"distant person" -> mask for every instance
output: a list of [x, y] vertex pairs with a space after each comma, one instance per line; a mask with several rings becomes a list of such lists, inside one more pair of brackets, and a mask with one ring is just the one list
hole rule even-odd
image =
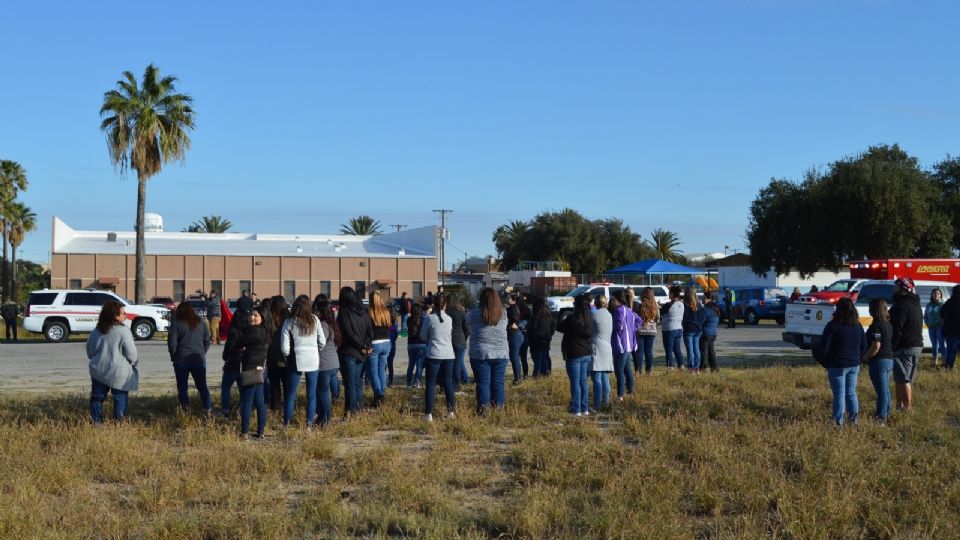
[[423, 306], [417, 303], [412, 306], [407, 322], [408, 334], [407, 344], [408, 364], [406, 378], [406, 384], [408, 388], [420, 388], [422, 381], [426, 350], [426, 342], [420, 337], [420, 330], [422, 327], [425, 315]]
[[220, 334], [220, 321], [222, 313], [220, 301], [217, 290], [212, 290], [206, 301], [206, 315], [208, 322], [210, 335], [213, 343], [221, 345]]
[[212, 400], [206, 378], [206, 355], [211, 343], [208, 325], [202, 323], [189, 302], [181, 302], [175, 309], [173, 322], [169, 328], [167, 336], [168, 350], [175, 374], [178, 396], [178, 402], [181, 409], [185, 411], [189, 409], [188, 386], [188, 378], [192, 377], [204, 410], [208, 414], [212, 413]]
[[922, 333], [923, 313], [919, 297], [914, 293], [914, 284], [912, 278], [904, 277], [896, 280], [892, 307], [890, 311], [890, 319], [893, 330], [892, 335], [892, 345], [894, 352], [893, 377], [894, 375], [897, 409], [909, 411], [913, 408], [912, 384], [916, 377], [919, 359], [923, 345]]
[[819, 347], [833, 396], [832, 416], [836, 425], [843, 425], [845, 420], [850, 423], [857, 424], [859, 415], [859, 404], [856, 389], [861, 360], [867, 348], [866, 339], [855, 306], [850, 298], [845, 297], [838, 300], [833, 319], [827, 323], [822, 335]]
[[800, 287], [794, 287], [794, 288], [789, 298], [789, 302], [793, 303], [797, 301], [797, 300], [802, 294], [799, 288]]
[[248, 436], [253, 407], [256, 406], [257, 414], [257, 429], [255, 438], [263, 438], [267, 420], [267, 409], [264, 396], [264, 387], [266, 371], [267, 351], [271, 337], [264, 325], [261, 311], [250, 309], [250, 322], [244, 330], [238, 344], [241, 350], [240, 409], [241, 426], [240, 435], [243, 439]]
[[680, 300], [681, 290], [679, 286], [671, 286], [669, 290], [669, 301], [660, 310], [662, 326], [663, 344], [666, 356], [666, 364], [669, 370], [683, 369], [682, 338], [684, 306]]
[[701, 366], [705, 361], [709, 366], [711, 372], [715, 372], [719, 370], [716, 359], [715, 342], [717, 338], [720, 314], [719, 309], [713, 299], [713, 293], [707, 290], [704, 294], [704, 303], [702, 307], [704, 312], [702, 332], [700, 339], [700, 344]]
[[458, 293], [451, 293], [447, 295], [447, 306], [446, 313], [450, 317], [452, 324], [452, 343], [454, 351], [453, 382], [455, 391], [461, 391], [461, 385], [467, 384], [468, 380], [467, 371], [465, 363], [467, 340], [470, 334], [466, 319], [466, 312], [461, 303]]
[[941, 315], [941, 309], [943, 305], [943, 295], [939, 288], [935, 288], [931, 291], [930, 302], [925, 306], [923, 320], [927, 327], [932, 346], [931, 349], [932, 361], [935, 368], [940, 368], [940, 356], [946, 356], [946, 342], [943, 333], [943, 321]]
[[404, 290], [401, 294], [399, 305], [399, 312], [401, 317], [400, 330], [400, 335], [405, 336], [407, 335], [407, 322], [412, 306], [412, 301], [407, 296], [407, 294]]
[[575, 296], [573, 313], [561, 321], [558, 326], [558, 330], [564, 334], [561, 345], [564, 356], [570, 384], [571, 400], [569, 408], [570, 413], [578, 417], [589, 415], [589, 396], [588, 379], [589, 365], [592, 358], [593, 318], [590, 305], [592, 296], [585, 294]]
[[946, 353], [944, 357], [944, 364], [947, 369], [952, 370], [960, 345], [960, 285], [955, 285], [950, 298], [942, 306], [940, 312], [943, 323], [943, 333], [946, 343]]
[[109, 391], [112, 395], [114, 419], [119, 422], [125, 418], [128, 402], [128, 393], [138, 389], [138, 355], [130, 329], [125, 326], [126, 315], [123, 305], [115, 301], [107, 301], [101, 309], [96, 327], [86, 342], [86, 353], [89, 360], [89, 371], [92, 383], [90, 402], [90, 412], [93, 423], [99, 425], [103, 423], [103, 403]]
[[373, 351], [373, 324], [368, 310], [364, 309], [360, 296], [350, 287], [344, 287], [340, 289], [337, 321], [340, 330], [341, 342], [337, 349], [344, 386], [345, 404], [345, 416], [351, 416], [362, 409], [364, 400], [362, 377], [363, 360]]
[[373, 325], [372, 349], [364, 361], [364, 370], [367, 378], [371, 384], [374, 396], [372, 405], [376, 408], [380, 406], [385, 398], [385, 394], [387, 383], [387, 363], [390, 350], [390, 327], [392, 323], [392, 311], [385, 305], [380, 291], [376, 290], [368, 294], [369, 303], [368, 308], [369, 316]]
[[439, 384], [443, 387], [446, 400], [448, 415], [451, 418], [455, 417], [456, 407], [456, 395], [453, 384], [453, 367], [455, 355], [452, 343], [452, 321], [445, 311], [446, 305], [446, 298], [438, 294], [434, 299], [434, 311], [425, 321], [419, 333], [427, 344], [426, 355], [426, 368], [427, 372], [424, 397], [424, 420], [432, 423], [436, 389]]
[[320, 351], [319, 378], [317, 384], [318, 406], [318, 414], [317, 423], [322, 426], [327, 425], [332, 417], [333, 388], [337, 387], [337, 375], [340, 365], [337, 350], [337, 345], [341, 340], [338, 326], [336, 322], [336, 316], [329, 301], [322, 301], [316, 311], [325, 340], [325, 344]]
[[301, 295], [296, 298], [290, 311], [290, 315], [282, 325], [280, 346], [284, 355], [288, 356], [293, 353], [294, 365], [287, 365], [287, 392], [285, 398], [283, 417], [283, 425], [288, 426], [292, 420], [299, 382], [304, 377], [307, 398], [305, 424], [309, 426], [315, 423], [317, 401], [316, 396], [320, 362], [320, 350], [325, 346], [326, 340], [318, 318], [313, 314], [311, 299], [305, 295]]
[[724, 313], [727, 324], [727, 328], [736, 328], [736, 293], [728, 287], [724, 287]]
[[639, 313], [641, 320], [640, 326], [637, 332], [638, 348], [643, 358], [644, 371], [648, 375], [652, 374], [653, 362], [653, 351], [655, 339], [658, 329], [658, 325], [660, 321], [660, 314], [659, 307], [656, 301], [654, 292], [652, 288], [646, 286], [641, 294], [640, 306]]
[[390, 349], [387, 359], [387, 387], [391, 387], [393, 385], [395, 368], [395, 360], [397, 348], [397, 342], [399, 335], [399, 317], [394, 311], [390, 306], [391, 322], [389, 333]]
[[[634, 374], [632, 364], [633, 351], [637, 350], [637, 330], [641, 324], [641, 319], [626, 302], [626, 296], [620, 289], [613, 294], [613, 298], [609, 304], [609, 309], [612, 316], [612, 335], [610, 339], [617, 387], [617, 401], [623, 401], [625, 395], [632, 395], [634, 390]], [[601, 305], [596, 303], [597, 312], [602, 312]]]
[[[631, 354], [632, 360], [632, 368], [635, 378], [637, 374], [641, 372], [642, 368], [642, 359], [643, 353], [640, 349], [640, 345], [638, 336], [635, 332], [634, 339], [636, 345]], [[625, 305], [635, 313], [639, 319], [640, 311], [640, 303], [635, 294], [633, 287], [627, 287], [624, 293]], [[639, 321], [638, 324], [637, 331], [639, 331]]]
[[227, 338], [221, 356], [224, 361], [221, 380], [221, 408], [220, 415], [229, 416], [232, 410], [232, 389], [235, 384], [240, 391], [239, 383], [241, 368], [241, 358], [242, 350], [239, 344], [240, 338], [250, 321], [250, 315], [246, 313], [237, 313], [233, 318], [227, 333]]
[[[590, 376], [592, 380], [594, 397], [594, 409], [598, 410], [610, 404], [611, 396], [610, 372], [624, 369], [623, 362], [615, 363], [615, 352], [611, 344], [619, 333], [615, 331], [614, 317], [608, 309], [608, 303], [606, 297], [598, 296], [593, 303], [596, 308], [592, 315], [593, 332], [592, 341], [592, 356], [589, 366]], [[617, 372], [618, 396], [622, 396], [623, 388], [622, 373]], [[615, 299], [610, 302], [610, 308], [614, 311], [620, 307]]]
[[250, 296], [248, 290], [243, 290], [241, 293], [241, 297], [237, 299], [236, 304], [237, 309], [245, 311], [247, 313], [252, 313], [255, 304], [253, 300]]
[[687, 367], [690, 372], [696, 374], [700, 373], [702, 360], [700, 352], [700, 339], [702, 335], [705, 312], [701, 307], [694, 287], [688, 287], [684, 299], [684, 308], [682, 320], [682, 334], [687, 357]]
[[250, 296], [252, 302], [255, 307], [259, 305], [260, 301], [257, 294], [251, 291]]
[[556, 321], [551, 312], [545, 298], [538, 298], [534, 304], [531, 319], [527, 329], [527, 338], [530, 343], [530, 347], [533, 360], [533, 377], [544, 377], [549, 375], [551, 371], [550, 349], [552, 338], [556, 330]]
[[519, 330], [522, 337], [518, 351], [522, 374], [522, 378], [527, 379], [529, 372], [528, 356], [529, 348], [529, 342], [527, 334], [527, 330], [532, 313], [526, 298], [522, 296], [518, 295], [517, 305], [519, 312]]
[[269, 300], [270, 319], [269, 326], [272, 330], [272, 335], [267, 354], [267, 373], [270, 391], [265, 396], [268, 405], [271, 410], [281, 410], [286, 399], [287, 379], [286, 375], [288, 358], [283, 352], [281, 346], [282, 337], [281, 335], [283, 323], [289, 315], [289, 306], [285, 299], [282, 295], [275, 295]]
[[819, 292], [819, 288], [815, 284], [810, 287], [809, 293], [815, 293]]
[[889, 415], [891, 398], [889, 385], [890, 377], [893, 367], [892, 332], [886, 300], [879, 298], [873, 298], [869, 304], [869, 312], [873, 319], [871, 324], [866, 332], [867, 349], [863, 356], [862, 360], [868, 363], [869, 375], [877, 396], [876, 401], [876, 411], [875, 415], [878, 422], [884, 423]]
[[11, 300], [9, 300], [0, 307], [0, 314], [2, 316], [5, 326], [6, 341], [18, 341], [18, 318], [20, 311], [18, 304]]
[[274, 339], [276, 331], [272, 312], [270, 299], [265, 299], [254, 306], [254, 310], [260, 314], [261, 318], [261, 324], [268, 337], [267, 348], [265, 353], [267, 362], [264, 375], [264, 383], [263, 390], [264, 400], [268, 407], [273, 407], [270, 403], [270, 399], [273, 393], [272, 382], [270, 375], [269, 365], [270, 359], [269, 355]]
[[523, 335], [520, 325], [520, 310], [517, 304], [519, 298], [517, 294], [512, 293], [507, 296], [507, 305], [506, 310], [508, 321], [507, 328], [508, 334], [509, 357], [513, 373], [513, 385], [521, 384], [523, 375], [520, 363], [520, 350], [523, 340]]
[[483, 416], [489, 407], [500, 408], [505, 405], [505, 375], [509, 352], [507, 332], [507, 317], [500, 298], [493, 288], [487, 287], [480, 292], [478, 306], [471, 309], [467, 316], [467, 320], [470, 331], [469, 350], [470, 360], [476, 386], [477, 414]]

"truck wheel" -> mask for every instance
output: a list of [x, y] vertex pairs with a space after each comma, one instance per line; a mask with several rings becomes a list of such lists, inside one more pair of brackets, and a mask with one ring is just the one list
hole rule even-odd
[[133, 322], [132, 328], [132, 332], [136, 340], [148, 340], [152, 338], [155, 332], [155, 327], [152, 321], [145, 319], [138, 319]]
[[62, 322], [56, 321], [51, 321], [45, 326], [43, 331], [46, 341], [51, 342], [62, 342], [68, 337], [69, 331], [66, 325]]
[[756, 313], [754, 309], [749, 309], [744, 316], [744, 320], [745, 324], [755, 325], [759, 325], [759, 320]]

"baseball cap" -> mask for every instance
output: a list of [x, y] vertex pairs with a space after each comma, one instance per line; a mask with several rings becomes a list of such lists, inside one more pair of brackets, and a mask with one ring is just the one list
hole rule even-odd
[[908, 291], [913, 291], [915, 286], [913, 280], [909, 277], [902, 277], [895, 280], [894, 284]]

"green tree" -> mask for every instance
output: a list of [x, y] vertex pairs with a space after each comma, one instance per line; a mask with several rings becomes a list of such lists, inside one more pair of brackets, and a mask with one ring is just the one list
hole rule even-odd
[[224, 233], [232, 228], [232, 224], [229, 220], [221, 218], [221, 216], [215, 215], [213, 216], [205, 216], [183, 229], [183, 232], [210, 233]]
[[36, 214], [28, 207], [18, 202], [14, 202], [9, 209], [8, 219], [10, 223], [10, 235], [9, 239], [11, 247], [12, 257], [12, 266], [13, 270], [12, 275], [11, 298], [17, 298], [17, 267], [16, 250], [22, 243], [26, 234], [36, 229]]
[[26, 172], [20, 164], [11, 160], [0, 160], [0, 231], [2, 231], [2, 250], [3, 254], [2, 271], [2, 282], [0, 282], [0, 289], [2, 289], [2, 300], [6, 301], [10, 296], [9, 290], [8, 259], [8, 247], [10, 235], [10, 222], [8, 215], [19, 191], [27, 190], [28, 183]]
[[343, 234], [365, 236], [382, 234], [381, 225], [379, 220], [375, 220], [371, 217], [367, 215], [362, 215], [357, 217], [349, 219], [346, 224], [341, 224], [340, 232]]
[[655, 257], [670, 262], [681, 262], [684, 260], [682, 251], [675, 249], [682, 243], [676, 233], [663, 229], [658, 228], [651, 232], [650, 239], [647, 244], [652, 250]]
[[955, 216], [951, 219], [952, 229], [951, 245], [955, 249], [960, 249], [960, 157], [952, 157], [948, 155], [944, 160], [934, 165], [930, 174], [939, 192], [939, 199], [938, 204], [940, 211], [947, 216]]
[[191, 142], [187, 132], [195, 127], [191, 96], [176, 92], [177, 77], [161, 75], [158, 68], [152, 63], [146, 67], [140, 84], [132, 72], [125, 70], [115, 89], [105, 92], [100, 112], [102, 118], [101, 130], [105, 131], [111, 160], [124, 174], [129, 167], [137, 172], [138, 188], [136, 218], [136, 303], [143, 303], [146, 299], [144, 221], [147, 180], [160, 172], [163, 165], [173, 161], [183, 161]]
[[515, 220], [509, 224], [499, 226], [491, 236], [498, 253], [501, 269], [508, 270], [514, 268], [522, 259], [525, 236], [528, 232], [530, 228], [530, 224], [520, 220]]

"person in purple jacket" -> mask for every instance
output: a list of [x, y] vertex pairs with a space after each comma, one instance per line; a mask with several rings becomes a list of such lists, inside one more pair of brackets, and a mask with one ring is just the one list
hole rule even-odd
[[623, 401], [625, 389], [627, 395], [632, 395], [634, 390], [634, 376], [632, 366], [632, 356], [637, 347], [637, 331], [642, 321], [626, 302], [625, 296], [622, 289], [614, 292], [609, 308], [613, 319], [613, 332], [611, 338], [611, 344], [614, 361], [614, 371], [617, 383], [617, 396], [619, 401]]

